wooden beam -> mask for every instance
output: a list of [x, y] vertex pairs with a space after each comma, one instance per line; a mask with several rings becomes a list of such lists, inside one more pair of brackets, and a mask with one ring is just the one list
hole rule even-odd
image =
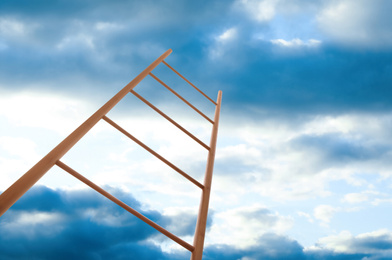
[[214, 117], [214, 123], [211, 136], [210, 145], [210, 151], [208, 156], [205, 176], [204, 183], [204, 188], [202, 194], [197, 222], [196, 227], [194, 238], [194, 245], [195, 249], [191, 256], [191, 260], [201, 260], [203, 255], [203, 251], [205, 234], [207, 222], [208, 211], [213, 171], [215, 155], [217, 139], [220, 111], [222, 95], [221, 91], [218, 92], [217, 104]]

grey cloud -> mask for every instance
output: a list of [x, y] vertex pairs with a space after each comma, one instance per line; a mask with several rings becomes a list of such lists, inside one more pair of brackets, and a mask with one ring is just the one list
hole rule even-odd
[[358, 252], [363, 252], [384, 251], [391, 251], [392, 249], [392, 235], [388, 233], [384, 233], [382, 234], [374, 235], [370, 235], [359, 237], [359, 236], [354, 238], [350, 241], [348, 243], [351, 250]]
[[[150, 243], [146, 240], [155, 237], [160, 233], [105, 198], [93, 191], [72, 191], [52, 190], [43, 186], [37, 186], [28, 191], [15, 205], [0, 218], [0, 259], [122, 259], [126, 255], [138, 259], [181, 259], [183, 256], [181, 252], [175, 255], [162, 252], [159, 247]], [[189, 215], [185, 218], [180, 216], [174, 216], [170, 218], [165, 217], [156, 211], [140, 209], [142, 205], [129, 194], [113, 188], [108, 187], [109, 191], [117, 197], [149, 218], [164, 227], [174, 225], [178, 220], [183, 221], [182, 225], [176, 226], [176, 231], [183, 235], [193, 235], [194, 230], [188, 227], [194, 227], [195, 216]]]

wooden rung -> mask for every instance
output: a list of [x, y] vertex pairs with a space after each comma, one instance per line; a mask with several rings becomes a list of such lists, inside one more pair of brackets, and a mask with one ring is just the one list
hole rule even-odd
[[188, 250], [192, 252], [194, 251], [194, 247], [173, 234], [157, 224], [129, 206], [112, 195], [104, 190], [100, 187], [71, 168], [59, 160], [55, 164], [67, 172], [99, 193], [118, 205], [140, 219], [171, 239], [182, 246]]
[[203, 113], [195, 107], [189, 102], [180, 95], [167, 85], [163, 82], [160, 79], [150, 72], [149, 75], [151, 76], [165, 87], [175, 95], [192, 108], [202, 116], [206, 119], [213, 124], [214, 124], [214, 121], [213, 121]]
[[201, 145], [208, 150], [211, 149], [206, 144], [192, 134], [164, 113], [141, 96], [133, 90], [129, 91], [142, 101], [149, 106], [158, 113], [173, 124]]
[[160, 155], [143, 143], [129, 133], [114, 122], [104, 115], [102, 118], [104, 120], [128, 137], [148, 151], [162, 161], [175, 170], [197, 186], [202, 189], [204, 189], [204, 186], [196, 180], [184, 172], [166, 159]]
[[193, 87], [209, 100], [214, 104], [217, 105], [217, 103], [209, 97], [203, 92], [199, 89], [183, 76], [177, 71], [173, 68], [167, 63], [163, 60], [162, 62], [183, 79], [189, 84]]

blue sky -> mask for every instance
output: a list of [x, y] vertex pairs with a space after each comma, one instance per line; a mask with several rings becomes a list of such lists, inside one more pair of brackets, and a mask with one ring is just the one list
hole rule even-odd
[[[351, 259], [376, 260], [392, 258], [392, 229], [389, 216], [391, 204], [392, 128], [392, 20], [390, 13], [392, 2], [385, 0], [316, 0], [144, 1], [63, 1], [12, 1], [2, 0], [0, 8], [0, 192], [8, 187], [148, 65], [169, 48], [174, 52], [165, 60], [215, 100], [218, 90], [224, 91], [204, 259]], [[0, 219], [0, 259], [187, 259], [189, 254], [140, 221], [98, 195], [55, 166]], [[125, 201], [191, 244], [200, 195], [200, 190], [103, 122], [101, 122], [61, 160]], [[108, 116], [195, 178], [202, 181], [207, 154], [204, 150], [130, 94]], [[208, 144], [210, 125], [178, 100], [151, 78], [146, 78], [135, 90]], [[164, 66], [160, 66], [153, 72], [212, 118], [214, 107]]]

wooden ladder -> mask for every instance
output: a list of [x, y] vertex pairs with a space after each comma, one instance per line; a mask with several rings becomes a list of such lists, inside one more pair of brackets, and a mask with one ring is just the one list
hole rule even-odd
[[[56, 165], [126, 210], [148, 224], [192, 253], [191, 260], [198, 260], [202, 259], [209, 203], [213, 170], [217, 139], [220, 112], [222, 96], [222, 91], [219, 91], [216, 102], [209, 97], [163, 60], [171, 54], [172, 50], [169, 49], [151, 64], [91, 116], [35, 165], [0, 195], [0, 217], [51, 168]], [[104, 120], [118, 130], [175, 170], [201, 189], [201, 198], [194, 237], [193, 245], [186, 242], [149, 219], [138, 212], [77, 172], [59, 160], [94, 126], [101, 120]], [[105, 115], [125, 96], [130, 92], [141, 100], [162, 116], [173, 124], [206, 149], [208, 150], [204, 183], [202, 184], [180, 169], [137, 139]], [[151, 76], [212, 124], [212, 131], [209, 146], [193, 135], [160, 110], [137, 93], [133, 89], [136, 85], [142, 81], [147, 75]], [[213, 121], [208, 117], [168, 86], [153, 74], [151, 71], [161, 63], [164, 64], [188, 83], [215, 105], [215, 113]]]

